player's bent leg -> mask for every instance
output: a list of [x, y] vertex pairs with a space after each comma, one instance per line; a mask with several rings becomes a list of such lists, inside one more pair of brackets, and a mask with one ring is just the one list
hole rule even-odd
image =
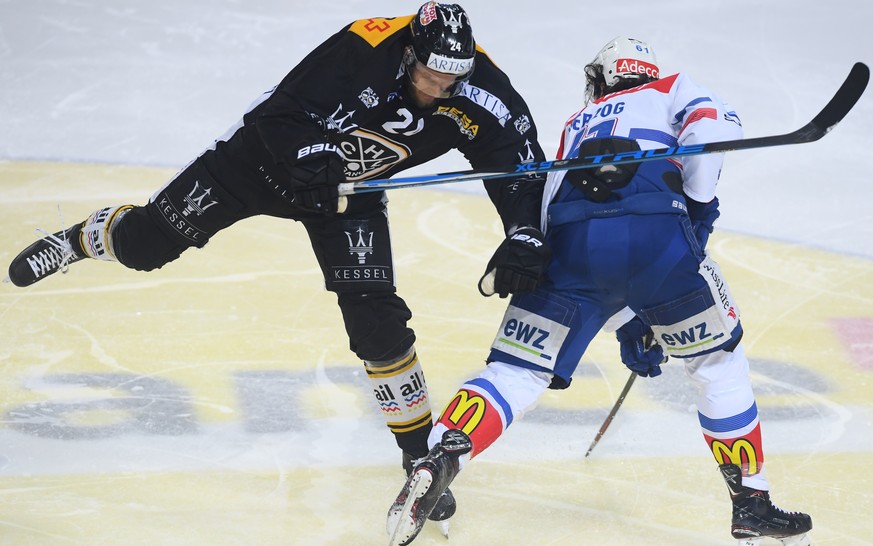
[[88, 217], [84, 222], [46, 237], [28, 247], [13, 260], [9, 268], [9, 280], [19, 286], [28, 286], [58, 271], [65, 271], [69, 265], [86, 257], [108, 261], [117, 261], [130, 268], [146, 271], [156, 269], [177, 258], [186, 249], [192, 246], [203, 247], [214, 233], [253, 213], [245, 204], [218, 183], [206, 167], [204, 155], [191, 163], [156, 193], [145, 207], [123, 206], [100, 209]]
[[491, 362], [477, 377], [469, 380], [462, 385], [441, 414], [429, 438], [429, 445], [436, 445], [447, 430], [457, 429], [462, 431], [470, 437], [472, 443], [471, 458], [476, 456], [490, 446], [513, 422], [535, 406], [540, 397], [550, 384], [552, 374], [501, 362]]
[[491, 362], [479, 376], [464, 383], [443, 412], [430, 435], [431, 450], [427, 456], [417, 462], [389, 511], [387, 525], [391, 545], [407, 545], [418, 535], [426, 518], [434, 519], [433, 514], [439, 507], [439, 502], [448, 491], [448, 487], [463, 467], [464, 463], [491, 445], [515, 419], [534, 406], [551, 381], [551, 374], [499, 362]]
[[114, 229], [118, 222], [132, 209], [132, 205], [100, 208], [82, 222], [53, 234], [45, 233], [46, 237], [37, 241], [26, 248], [13, 259], [9, 266], [8, 275], [10, 281], [17, 286], [23, 287], [31, 285], [46, 277], [59, 271], [66, 272], [69, 265], [87, 257], [105, 261], [117, 261], [112, 244]]
[[[427, 439], [432, 427], [432, 415], [425, 377], [414, 348], [410, 348], [399, 360], [381, 361], [364, 361], [365, 369], [371, 382], [375, 396], [389, 429], [395, 436], [396, 442], [403, 452], [402, 465], [407, 476], [411, 475], [414, 466], [424, 458], [427, 453]], [[456, 502], [450, 490], [446, 489], [439, 498], [433, 510], [427, 516], [434, 521], [443, 521], [452, 517], [456, 510]]]
[[421, 458], [427, 453], [426, 438], [432, 425], [432, 416], [426, 381], [414, 347], [410, 347], [397, 358], [381, 361], [368, 360], [363, 362], [378, 405], [389, 429], [395, 436], [399, 447], [412, 458]]
[[760, 490], [769, 490], [769, 484], [766, 477], [759, 415], [749, 376], [749, 365], [742, 346], [738, 345], [733, 351], [718, 351], [685, 360], [686, 372], [697, 390], [698, 419], [706, 442], [718, 464], [736, 464], [742, 469], [744, 485]]
[[[203, 248], [213, 235], [240, 220], [260, 212], [259, 207], [248, 205], [218, 181], [207, 167], [215, 158], [215, 152], [211, 149], [187, 166], [154, 194], [146, 206], [133, 210], [119, 225], [115, 235], [114, 248], [118, 260], [128, 267], [143, 271], [152, 271], [179, 257], [184, 250], [192, 247]], [[234, 184], [233, 179], [226, 178], [225, 183]], [[256, 197], [248, 196], [248, 201], [255, 201]]]
[[[415, 339], [414, 333], [407, 325], [411, 313], [403, 300], [393, 292], [377, 291], [371, 293], [339, 292], [338, 298], [352, 349], [363, 361], [375, 398], [388, 427], [402, 451], [402, 467], [408, 477], [417, 462], [428, 454], [427, 438], [434, 424], [425, 376], [413, 344]], [[446, 521], [456, 512], [456, 500], [447, 488], [428, 517], [435, 521]]]
[[398, 446], [413, 458], [423, 457], [428, 453], [427, 436], [432, 425], [432, 417], [425, 376], [414, 347], [415, 334], [407, 325], [411, 313], [403, 300], [392, 291], [382, 290], [369, 292], [338, 292], [338, 304], [342, 312], [351, 350], [362, 359], [378, 405], [389, 429], [394, 435]]
[[193, 245], [179, 238], [174, 238], [168, 234], [168, 230], [160, 225], [163, 221], [154, 217], [149, 211], [154, 205], [150, 204], [144, 207], [134, 207], [115, 228], [113, 232], [113, 252], [119, 262], [128, 268], [146, 272], [158, 269], [179, 257], [183, 251]]
[[722, 350], [692, 358], [686, 359], [686, 371], [698, 390], [698, 416], [703, 433], [728, 487], [733, 505], [731, 531], [733, 537], [741, 540], [742, 546], [756, 546], [763, 537], [781, 539], [785, 545], [800, 546], [808, 544], [806, 534], [812, 527], [810, 515], [784, 511], [773, 504], [769, 495], [770, 486], [764, 471], [764, 456], [758, 412], [749, 376], [749, 363], [740, 344], [731, 351]]

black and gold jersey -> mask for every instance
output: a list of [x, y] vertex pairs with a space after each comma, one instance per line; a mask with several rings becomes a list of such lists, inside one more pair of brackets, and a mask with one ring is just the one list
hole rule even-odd
[[[388, 177], [441, 156], [452, 149], [460, 151], [474, 168], [493, 168], [529, 161], [543, 161], [545, 157], [537, 141], [537, 130], [527, 105], [513, 87], [507, 75], [498, 68], [481, 47], [477, 46], [474, 72], [458, 96], [438, 100], [434, 106], [420, 109], [405, 94], [404, 51], [411, 42], [410, 17], [362, 19], [349, 24], [313, 50], [275, 87], [259, 98], [230, 139], [239, 139], [258, 163], [272, 163], [273, 176], [283, 176], [283, 165], [294, 163], [298, 150], [310, 144], [330, 143], [339, 147], [345, 159], [345, 173], [349, 181]], [[512, 178], [487, 182], [486, 188], [506, 225], [539, 224], [539, 199], [543, 182], [524, 177], [524, 184]]]

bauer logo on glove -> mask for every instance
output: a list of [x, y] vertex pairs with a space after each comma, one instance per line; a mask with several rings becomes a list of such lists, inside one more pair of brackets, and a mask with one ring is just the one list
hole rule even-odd
[[497, 294], [503, 299], [510, 294], [534, 291], [541, 284], [551, 257], [551, 251], [542, 232], [534, 227], [523, 227], [512, 232], [500, 245], [486, 267], [486, 271], [478, 285], [480, 293], [486, 297]]
[[338, 147], [331, 143], [323, 142], [303, 146], [296, 151], [296, 159], [288, 159], [287, 168], [290, 181], [277, 180], [275, 191], [287, 199], [290, 195], [290, 204], [308, 211], [326, 214], [342, 212], [345, 207], [341, 202], [338, 189], [339, 184], [346, 182], [344, 158]]

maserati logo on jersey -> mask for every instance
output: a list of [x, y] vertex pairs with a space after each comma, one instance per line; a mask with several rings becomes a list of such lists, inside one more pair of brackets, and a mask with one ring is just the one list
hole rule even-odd
[[655, 79], [659, 79], [659, 70], [656, 65], [635, 59], [618, 59], [616, 65], [617, 66], [616, 71], [619, 73], [645, 74], [645, 75]]
[[197, 216], [201, 216], [207, 209], [219, 203], [211, 197], [212, 188], [205, 188], [199, 185], [199, 181], [195, 181], [194, 187], [184, 199], [187, 205], [181, 212], [184, 217], [196, 212]]
[[529, 117], [526, 115], [522, 115], [514, 120], [514, 125], [519, 134], [523, 134], [527, 132], [531, 127], [531, 123]]
[[518, 155], [519, 159], [519, 163], [528, 163], [534, 161], [534, 155], [533, 151], [531, 147], [531, 142], [526, 139], [524, 144], [525, 148], [525, 152], [519, 152]]
[[347, 112], [343, 111], [343, 106], [341, 102], [334, 113], [327, 119], [328, 129], [336, 131], [340, 133], [346, 133], [357, 129], [358, 125], [351, 121], [351, 119], [355, 112], [354, 110]]
[[478, 124], [474, 124], [470, 118], [460, 110], [454, 107], [439, 106], [433, 115], [440, 115], [448, 117], [456, 122], [459, 128], [461, 133], [466, 136], [469, 140], [473, 140], [477, 135], [479, 128]]
[[378, 105], [379, 99], [377, 94], [372, 88], [368, 87], [359, 95], [359, 98], [362, 102], [368, 109]]
[[359, 129], [344, 137], [339, 146], [345, 159], [345, 175], [349, 181], [355, 181], [370, 177], [386, 170], [409, 157], [410, 153], [406, 147], [379, 134]]
[[356, 231], [357, 237], [354, 241], [352, 233], [346, 231], [345, 233], [349, 242], [349, 252], [353, 255], [357, 255], [359, 264], [365, 264], [367, 255], [373, 253], [373, 232], [369, 232], [365, 239], [363, 228], [359, 227]]

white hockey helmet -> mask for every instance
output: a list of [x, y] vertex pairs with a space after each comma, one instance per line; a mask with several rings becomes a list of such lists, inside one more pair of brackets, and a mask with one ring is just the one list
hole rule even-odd
[[632, 38], [621, 36], [609, 41], [598, 53], [592, 62], [585, 66], [586, 80], [586, 97], [589, 101], [597, 99], [608, 93], [630, 88], [659, 79], [660, 71], [654, 51], [646, 42]]

